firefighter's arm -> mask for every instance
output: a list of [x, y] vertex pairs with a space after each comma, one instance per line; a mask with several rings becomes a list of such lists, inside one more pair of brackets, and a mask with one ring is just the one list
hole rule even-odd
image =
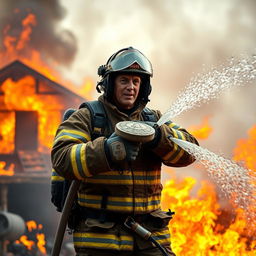
[[82, 180], [101, 172], [106, 172], [111, 170], [109, 166], [104, 147], [105, 137], [100, 137], [92, 141], [91, 138], [92, 130], [89, 110], [86, 108], [78, 110], [59, 126], [55, 137], [51, 154], [52, 164], [55, 171], [60, 175], [68, 179], [75, 179]]
[[[145, 146], [152, 151], [161, 158], [164, 164], [169, 166], [178, 167], [183, 167], [189, 165], [195, 161], [194, 157], [180, 147], [169, 139], [169, 137], [173, 137], [199, 145], [195, 137], [183, 128], [171, 121], [164, 124], [159, 127], [155, 127], [155, 136], [153, 140], [147, 144]], [[160, 116], [160, 112], [157, 112], [159, 116]]]

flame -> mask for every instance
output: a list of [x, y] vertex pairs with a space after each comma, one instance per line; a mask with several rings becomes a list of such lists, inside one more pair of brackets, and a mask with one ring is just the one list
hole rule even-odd
[[[87, 94], [90, 94], [89, 91], [92, 87], [91, 85], [91, 80], [86, 79], [85, 83], [82, 87], [76, 86], [71, 82], [63, 79], [57, 70], [55, 70], [48, 64], [50, 60], [43, 60], [40, 52], [30, 46], [31, 36], [33, 32], [33, 28], [37, 26], [37, 21], [36, 17], [33, 13], [29, 13], [21, 22], [22, 28], [23, 28], [19, 35], [15, 37], [16, 36], [11, 35], [11, 31], [16, 28], [12, 28], [9, 24], [4, 28], [3, 33], [3, 42], [4, 50], [0, 54], [1, 66], [6, 65], [11, 62], [15, 60], [19, 60], [28, 66], [42, 74], [53, 81], [57, 82], [64, 85], [71, 90], [83, 97], [87, 96]], [[50, 63], [55, 66], [60, 66], [60, 63]], [[14, 15], [19, 12], [18, 8], [14, 13]]]
[[[32, 220], [26, 222], [28, 232], [30, 233], [29, 235], [31, 238], [31, 232], [32, 234], [34, 230], [36, 231], [34, 240], [29, 240], [27, 236], [25, 235], [21, 236], [19, 239], [19, 240], [14, 241], [17, 243], [22, 244], [29, 250], [35, 249], [35, 247], [36, 245], [39, 251], [42, 255], [46, 255], [47, 254], [45, 246], [46, 244], [45, 237], [44, 233], [40, 233], [37, 231], [39, 231], [43, 228], [42, 224], [37, 224], [36, 221]], [[34, 241], [35, 239], [36, 241], [36, 242]]]
[[22, 25], [24, 29], [22, 31], [20, 35], [20, 37], [16, 45], [16, 50], [18, 50], [18, 51], [22, 49], [26, 46], [26, 42], [30, 41], [30, 35], [32, 32], [32, 25], [35, 26], [37, 21], [36, 22], [36, 18], [34, 14], [30, 13], [22, 21]]
[[84, 79], [84, 82], [80, 88], [78, 92], [81, 95], [86, 95], [87, 97], [87, 99], [92, 99], [92, 95], [91, 95], [94, 82], [93, 81], [91, 78], [88, 77]]
[[33, 231], [31, 230], [37, 229], [37, 223], [33, 220], [29, 221], [26, 222], [26, 223], [28, 231], [31, 232]]
[[[236, 161], [242, 162], [248, 169], [248, 174], [252, 176], [256, 177], [256, 125], [253, 126], [253, 127], [248, 130], [248, 138], [246, 139], [241, 139], [237, 141], [237, 144], [233, 151], [233, 159]], [[256, 205], [254, 204], [255, 205], [250, 205], [250, 212], [256, 212]], [[256, 198], [256, 191], [252, 191], [253, 194]], [[256, 181], [253, 182], [255, 183], [251, 183], [256, 186]], [[255, 223], [255, 220], [251, 220], [252, 223]]]
[[0, 162], [0, 177], [1, 175], [8, 176], [12, 176], [14, 175], [14, 171], [15, 165], [13, 164], [10, 165], [8, 169], [5, 169], [6, 163], [7, 162], [1, 161]]
[[28, 250], [32, 250], [33, 247], [35, 243], [34, 242], [34, 241], [29, 240], [27, 236], [26, 235], [22, 235], [16, 243], [20, 243], [24, 245], [25, 245]]
[[46, 246], [45, 235], [42, 233], [37, 233], [36, 235], [37, 241], [38, 239], [37, 246], [39, 249], [39, 251], [45, 255], [46, 255], [46, 251], [45, 244]]
[[14, 141], [15, 133], [14, 135], [15, 127], [15, 113], [13, 112], [0, 112], [0, 152], [3, 154], [8, 154], [13, 153], [14, 149]]
[[[61, 120], [60, 111], [63, 107], [61, 103], [56, 101], [56, 97], [49, 95], [45, 95], [35, 94], [36, 88], [35, 89], [36, 83], [35, 78], [31, 76], [27, 76], [22, 78], [16, 82], [9, 78], [3, 82], [2, 87], [4, 94], [4, 104], [8, 110], [20, 110], [37, 111], [39, 120], [39, 142], [40, 144], [39, 151], [43, 152], [45, 151], [47, 152], [52, 145], [53, 138], [57, 128]], [[6, 126], [1, 127], [1, 131], [4, 131], [13, 129], [13, 115], [10, 115], [11, 120], [7, 120], [6, 116], [5, 121]], [[13, 134], [10, 139], [3, 141], [3, 145], [0, 147], [6, 148], [10, 147], [9, 141], [13, 139]], [[7, 125], [11, 122], [11, 126]], [[11, 146], [11, 147], [13, 151], [13, 146]]]
[[36, 17], [33, 13], [29, 13], [21, 22], [23, 29], [20, 33], [19, 36], [15, 37], [9, 34], [11, 31], [12, 27], [9, 25], [6, 26], [3, 32], [4, 38], [3, 40], [4, 50], [0, 55], [1, 63], [6, 65], [6, 64], [17, 59], [21, 61], [32, 68], [38, 71], [52, 80], [55, 81], [57, 80], [57, 72], [53, 71], [41, 58], [40, 54], [36, 49], [31, 49], [29, 45], [30, 37], [32, 33], [32, 27], [35, 27], [37, 23]]
[[194, 178], [187, 177], [181, 181], [174, 179], [167, 181], [162, 192], [162, 205], [163, 209], [171, 209], [175, 211], [174, 217], [169, 226], [172, 236], [172, 246], [175, 253], [180, 256], [195, 255], [207, 255], [212, 256], [218, 255], [222, 256], [231, 255], [242, 255], [246, 256], [255, 255], [256, 249], [256, 240], [252, 241], [251, 238], [246, 235], [246, 222], [242, 209], [235, 210], [236, 215], [234, 220], [229, 219], [225, 219], [221, 221], [223, 213], [217, 199], [214, 186], [207, 181], [203, 181], [200, 188], [197, 193], [197, 196], [193, 198], [190, 194], [193, 187], [195, 186], [196, 182]]
[[233, 159], [236, 161], [243, 161], [247, 168], [255, 172], [254, 173], [256, 176], [256, 125], [254, 125], [248, 132], [248, 138], [246, 139], [241, 139], [237, 141], [237, 145], [234, 150], [233, 153], [234, 154]]
[[209, 117], [205, 117], [200, 125], [194, 126], [190, 126], [188, 129], [188, 131], [198, 139], [207, 139], [210, 135], [212, 133], [213, 129], [210, 125], [209, 122]]
[[4, 36], [4, 38], [3, 42], [6, 49], [6, 52], [7, 56], [11, 57], [14, 52], [17, 52], [23, 49], [28, 41], [30, 40], [30, 35], [32, 32], [32, 27], [31, 29], [32, 24], [34, 27], [36, 24], [36, 18], [34, 14], [31, 13], [27, 15], [22, 21], [23, 30], [21, 32], [19, 37], [17, 38], [13, 36], [8, 35], [8, 31], [9, 32], [11, 28], [10, 25], [7, 25], [4, 30], [3, 32]]

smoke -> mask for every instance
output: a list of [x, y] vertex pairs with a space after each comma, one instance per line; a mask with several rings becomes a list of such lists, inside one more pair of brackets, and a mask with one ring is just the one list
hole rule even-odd
[[[106, 62], [110, 55], [123, 47], [132, 46], [142, 51], [151, 61], [153, 65], [154, 75], [152, 81], [152, 91], [150, 98], [149, 107], [159, 109], [164, 113], [172, 104], [191, 79], [199, 74], [205, 74], [214, 67], [224, 66], [232, 56], [239, 58], [243, 54], [250, 56], [256, 52], [255, 46], [256, 36], [256, 2], [252, 0], [226, 0], [220, 1], [198, 0], [193, 1], [185, 0], [135, 0], [125, 1], [111, 0], [104, 2], [97, 0], [82, 0], [75, 6], [71, 0], [66, 0], [62, 2], [69, 10], [63, 25], [71, 29], [78, 39], [79, 50], [68, 76], [75, 81], [86, 75], [97, 81], [97, 68]], [[213, 128], [213, 132], [207, 141], [199, 141], [201, 145], [218, 154], [232, 159], [233, 150], [237, 140], [247, 136], [247, 130], [255, 124], [256, 110], [254, 106], [256, 89], [252, 84], [247, 86], [230, 90], [210, 102], [177, 117], [173, 121], [186, 128], [200, 123], [203, 118], [208, 116], [210, 124]], [[207, 173], [203, 170], [194, 169], [193, 165], [178, 171], [177, 174], [187, 176], [194, 175], [197, 179]], [[98, 94], [94, 93], [96, 99]], [[163, 171], [163, 176], [167, 175]]]
[[[98, 0], [92, 1], [88, 0], [78, 1], [77, 6], [70, 0], [66, 0], [62, 2], [69, 10], [63, 25], [72, 30], [78, 39], [79, 50], [68, 76], [76, 81], [85, 76], [90, 76], [95, 82], [99, 79], [96, 74], [98, 66], [104, 64], [110, 55], [123, 47], [134, 46], [143, 52], [152, 61], [154, 72], [152, 83], [153, 89], [149, 106], [165, 112], [176, 98], [179, 93], [190, 81], [194, 77], [200, 73], [205, 73], [214, 67], [218, 67], [225, 64], [232, 56], [239, 58], [241, 54], [250, 55], [255, 54], [256, 27], [256, 2], [252, 0], [234, 0], [213, 1], [197, 0], [193, 1], [183, 0], [134, 0], [123, 2], [112, 0], [105, 2]], [[213, 149], [222, 150], [230, 156], [237, 140], [246, 134], [247, 130], [254, 124], [256, 112], [254, 105], [255, 86], [247, 86], [240, 89], [231, 90], [208, 104], [177, 117], [174, 121], [186, 127], [200, 123], [203, 117], [211, 116], [210, 121], [214, 129], [214, 133], [206, 143]]]
[[27, 56], [31, 53], [31, 49], [39, 51], [44, 60], [50, 60], [61, 65], [69, 65], [73, 60], [77, 51], [77, 41], [72, 31], [61, 28], [59, 24], [66, 16], [66, 10], [59, 2], [59, 0], [39, 0], [35, 1], [31, 0], [22, 0], [18, 1], [12, 0], [4, 1], [6, 0], [1, 0], [0, 27], [1, 32], [0, 37], [1, 44], [0, 47], [1, 52], [5, 50], [5, 45], [3, 44], [3, 40], [6, 35], [15, 38], [11, 43], [13, 46], [17, 47], [17, 40], [21, 35], [23, 29], [22, 22], [29, 14], [35, 15], [35, 20], [31, 23], [32, 31], [30, 35], [30, 39], [27, 43], [26, 47], [20, 47], [19, 54]]
[[[105, 62], [112, 53], [124, 47], [131, 46], [137, 47], [149, 57], [153, 64], [154, 72], [153, 84], [164, 98], [159, 105], [164, 109], [164, 102], [169, 102], [176, 97], [177, 91], [185, 85], [193, 75], [202, 70], [203, 65], [210, 67], [217, 65], [227, 58], [242, 53], [253, 53], [255, 45], [256, 32], [255, 28], [256, 18], [255, 14], [256, 2], [252, 0], [238, 1], [227, 0], [223, 1], [208, 1], [198, 0], [194, 1], [180, 0], [134, 0], [123, 2], [112, 0], [104, 2], [98, 0], [92, 1], [88, 0], [80, 1], [76, 6], [71, 0], [64, 0], [63, 5], [67, 6], [69, 11], [65, 21], [65, 26], [70, 28], [79, 39], [79, 51], [71, 72], [76, 80], [83, 72], [97, 79], [97, 67]], [[171, 95], [165, 94], [168, 90]]]

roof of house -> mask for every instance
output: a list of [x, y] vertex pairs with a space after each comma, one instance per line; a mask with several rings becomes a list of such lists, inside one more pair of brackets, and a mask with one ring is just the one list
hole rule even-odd
[[37, 79], [42, 80], [47, 82], [48, 86], [52, 87], [51, 88], [49, 92], [49, 93], [54, 94], [52, 93], [62, 94], [70, 98], [75, 98], [81, 101], [82, 102], [86, 100], [85, 98], [77, 94], [71, 90], [48, 78], [37, 71], [26, 65], [20, 61], [16, 60], [7, 65], [1, 69], [0, 70], [0, 84], [2, 84], [7, 78], [11, 78], [15, 80], [16, 81], [23, 77], [27, 75], [31, 75]]

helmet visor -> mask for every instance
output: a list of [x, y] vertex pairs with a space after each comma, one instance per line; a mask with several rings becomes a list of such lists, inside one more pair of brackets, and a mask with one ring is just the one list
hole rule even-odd
[[[147, 74], [151, 76], [153, 75], [152, 65], [151, 64], [149, 60], [140, 52], [136, 50], [129, 50], [131, 51], [122, 52], [121, 54], [117, 55], [115, 59], [110, 62], [110, 65], [113, 72], [119, 71], [123, 71], [127, 70], [139, 72]], [[139, 65], [132, 65], [136, 63]]]

